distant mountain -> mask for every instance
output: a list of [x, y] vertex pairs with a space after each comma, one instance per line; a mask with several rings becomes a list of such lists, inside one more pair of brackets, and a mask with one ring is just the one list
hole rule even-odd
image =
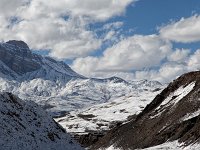
[[13, 40], [5, 43], [1, 43], [0, 46], [0, 72], [8, 78], [22, 81], [25, 80], [29, 80], [37, 78], [41, 78], [45, 80], [52, 80], [56, 81], [57, 80], [68, 81], [73, 78], [86, 78], [82, 76], [73, 71], [68, 65], [60, 61], [56, 61], [53, 59], [49, 57], [43, 57], [39, 55], [32, 53], [27, 44], [22, 41], [17, 41]]
[[200, 71], [185, 74], [180, 77], [169, 84], [167, 88], [157, 95], [151, 103], [147, 105], [143, 111], [134, 118], [128, 122], [117, 127], [113, 129], [105, 136], [98, 141], [91, 149], [105, 148], [116, 149], [142, 149], [147, 148], [148, 150], [165, 149], [170, 149], [177, 150], [185, 148], [186, 149], [192, 149], [196, 150], [200, 149], [200, 84]]
[[141, 82], [140, 85], [135, 82], [128, 82], [122, 79], [117, 77], [113, 77], [104, 79], [87, 78], [77, 73], [71, 69], [68, 65], [61, 61], [57, 61], [49, 57], [44, 57], [37, 54], [32, 53], [27, 44], [22, 41], [17, 41], [13, 40], [5, 43], [0, 43], [0, 91], [5, 92], [11, 92], [17, 95], [21, 98], [25, 100], [32, 100], [41, 105], [55, 116], [58, 116], [68, 114], [70, 111], [84, 108], [109, 101], [126, 95], [139, 89], [138, 87], [148, 83], [148, 88], [155, 89], [160, 83], [153, 81], [151, 85], [149, 81]]
[[10, 93], [0, 93], [0, 149], [3, 150], [79, 150], [83, 149], [76, 143], [70, 137], [52, 118], [52, 117], [47, 114], [43, 109], [33, 102], [29, 101], [30, 102], [25, 102]]

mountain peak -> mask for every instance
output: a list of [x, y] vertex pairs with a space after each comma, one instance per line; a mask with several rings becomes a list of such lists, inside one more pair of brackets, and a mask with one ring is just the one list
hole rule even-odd
[[0, 61], [3, 63], [0, 63], [0, 68], [4, 68], [0, 70], [0, 72], [2, 72], [13, 77], [13, 73], [11, 72], [15, 72], [17, 75], [14, 76], [14, 79], [29, 79], [40, 78], [54, 80], [62, 80], [67, 81], [74, 77], [75, 78], [82, 78], [84, 77], [80, 75], [73, 71], [68, 65], [63, 62], [60, 62], [55, 60], [51, 58], [40, 56], [42, 55], [32, 53], [28, 46], [25, 42], [21, 41], [14, 40], [10, 40], [10, 41], [4, 43], [0, 43]]
[[[4, 63], [5, 66], [13, 71], [19, 75], [25, 74], [25, 73], [37, 70], [42, 67], [41, 66], [36, 60], [40, 59], [39, 58], [39, 56], [33, 55], [31, 51], [26, 43], [22, 41], [11, 40], [3, 44], [2, 42], [0, 45], [0, 61]], [[7, 73], [7, 75], [9, 74], [11, 73]]]
[[29, 49], [28, 45], [23, 41], [14, 40], [10, 40], [5, 43], [15, 46], [16, 47], [18, 47], [24, 49]]

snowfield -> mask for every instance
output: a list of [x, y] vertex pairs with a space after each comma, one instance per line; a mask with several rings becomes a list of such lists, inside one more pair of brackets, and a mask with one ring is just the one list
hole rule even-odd
[[[90, 79], [72, 78], [68, 80], [52, 80], [40, 78], [31, 79], [20, 81], [22, 80], [17, 80], [1, 77], [0, 78], [0, 92], [9, 92], [13, 93], [18, 96], [22, 99], [27, 100], [31, 100], [41, 105], [53, 115], [58, 116], [67, 114], [71, 111], [79, 109], [87, 108], [94, 105], [109, 102], [116, 99], [123, 99], [133, 96], [129, 93], [132, 93], [134, 97], [139, 97], [138, 92], [146, 90], [153, 90], [162, 86], [160, 83], [155, 81], [149, 81], [145, 80], [132, 82], [128, 82], [116, 77], [111, 79]], [[28, 73], [28, 77], [33, 76]], [[147, 94], [144, 91], [143, 94]], [[144, 103], [143, 101], [139, 103]], [[141, 88], [137, 87], [141, 86]]]
[[[136, 88], [137, 84], [121, 82], [122, 83], [115, 83], [115, 81], [97, 81], [93, 79], [72, 79], [66, 83], [58, 81], [55, 82], [50, 80], [45, 80], [40, 78], [36, 79], [28, 80], [21, 82], [14, 80], [10, 80], [0, 77], [0, 91], [5, 92], [11, 92], [20, 97], [21, 99], [34, 101], [42, 106], [49, 111], [54, 115], [62, 115], [74, 110], [81, 109], [92, 106], [97, 104], [106, 103], [113, 100], [118, 99], [124, 99], [132, 96], [136, 97], [141, 96], [136, 92], [141, 92]], [[162, 85], [155, 83], [155, 87], [146, 87], [148, 88], [155, 89]], [[148, 92], [143, 92], [143, 94], [148, 94]], [[143, 82], [149, 82], [147, 81], [140, 81]], [[133, 92], [133, 95], [129, 94]], [[145, 102], [140, 102], [143, 103]]]
[[[106, 103], [100, 104], [95, 105], [88, 108], [76, 111], [71, 111], [70, 113], [63, 117], [59, 118], [55, 118], [55, 120], [65, 128], [67, 132], [80, 134], [84, 134], [91, 131], [103, 131], [108, 130], [113, 126], [111, 125], [117, 122], [124, 122], [128, 121], [128, 117], [134, 115], [136, 115], [142, 111], [146, 105], [152, 101], [156, 95], [160, 93], [164, 86], [158, 85], [154, 85], [155, 87], [153, 88], [146, 84], [141, 85], [140, 83], [140, 86], [136, 86], [135, 90], [132, 91], [124, 96], [118, 97], [120, 98], [115, 98]], [[138, 84], [138, 80], [135, 84], [136, 85]]]

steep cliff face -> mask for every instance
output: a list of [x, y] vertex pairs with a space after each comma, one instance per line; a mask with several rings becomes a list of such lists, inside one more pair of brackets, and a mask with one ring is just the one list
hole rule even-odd
[[0, 149], [5, 150], [43, 150], [41, 149], [50, 150], [57, 150], [55, 149], [64, 150], [81, 150], [82, 148], [75, 142], [71, 138], [45, 111], [33, 102], [29, 101], [30, 102], [25, 102], [21, 100], [12, 94], [10, 93], [0, 93]]
[[131, 121], [112, 130], [95, 145], [90, 149], [104, 148], [108, 147], [112, 147], [124, 149], [135, 149], [146, 148], [162, 144], [165, 144], [166, 148], [170, 148], [170, 143], [167, 147], [167, 142], [174, 142], [178, 143], [175, 148], [172, 147], [172, 149], [177, 149], [179, 148], [188, 147], [192, 148], [193, 144], [200, 145], [200, 80], [200, 73], [199, 71], [193, 72], [183, 75], [174, 81], [165, 89], [158, 95], [155, 98], [136, 118]]

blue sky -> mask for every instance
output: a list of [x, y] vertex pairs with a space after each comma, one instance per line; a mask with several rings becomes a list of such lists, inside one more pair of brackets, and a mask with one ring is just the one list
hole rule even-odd
[[[110, 20], [115, 21], [119, 20], [124, 22], [124, 24], [123, 28], [125, 31], [130, 29], [134, 29], [134, 32], [131, 34], [142, 34], [144, 35], [157, 33], [157, 28], [170, 23], [170, 22], [179, 20], [183, 17], [187, 18], [190, 17], [195, 14], [200, 14], [200, 1], [196, 0], [141, 0], [132, 5], [128, 6], [125, 16], [117, 17], [116, 17]], [[200, 47], [200, 43], [199, 42], [197, 43], [191, 43], [187, 44], [179, 43], [175, 43], [174, 47], [185, 48], [189, 48], [196, 49]]]
[[124, 17], [126, 24], [126, 28], [136, 28], [135, 33], [138, 34], [152, 34], [156, 32], [156, 27], [162, 26], [162, 25], [170, 23], [172, 21], [177, 21], [181, 19], [183, 17], [189, 17], [195, 13], [199, 13], [200, 11], [200, 2], [197, 0], [164, 0], [166, 1], [160, 0], [141, 0], [137, 2], [136, 2], [134, 6], [129, 5], [131, 6], [128, 7], [126, 16]]
[[0, 37], [1, 41], [6, 41], [11, 39], [22, 40], [26, 42], [34, 52], [60, 60], [63, 60], [79, 73], [89, 77], [97, 77], [101, 78], [113, 76], [118, 76], [127, 79], [142, 79], [157, 80], [163, 82], [168, 82], [183, 73], [200, 69], [200, 27], [200, 1], [198, 0], [110, 0], [61, 0], [58, 2], [54, 0], [0, 0]]
[[[114, 17], [105, 22], [108, 23], [119, 21], [121, 21], [125, 24], [122, 27], [123, 32], [121, 33], [127, 35], [125, 36], [130, 36], [136, 34], [140, 34], [145, 35], [154, 34], [158, 32], [158, 28], [167, 24], [178, 21], [183, 17], [187, 18], [193, 16], [191, 15], [200, 14], [200, 2], [197, 0], [169, 0], [165, 1], [159, 0], [140, 0], [133, 4], [131, 4], [127, 7], [126, 12], [124, 15], [118, 17]], [[190, 43], [185, 43], [173, 42], [174, 49], [175, 48], [183, 48], [190, 49], [194, 51], [200, 47], [200, 42]], [[103, 45], [99, 50], [91, 54], [94, 56], [101, 56], [103, 52], [107, 45]], [[91, 25], [93, 30], [102, 26], [106, 23], [104, 22], [99, 22]], [[72, 61], [69, 60], [65, 61], [70, 65]], [[129, 30], [133, 30], [130, 33]]]
[[[139, 27], [138, 32], [136, 29], [136, 33], [140, 34], [140, 33], [144, 34], [148, 34], [155, 33], [156, 31], [156, 27], [159, 27], [163, 25], [163, 24], [167, 24], [172, 21], [177, 21], [181, 19], [183, 17], [187, 18], [195, 14], [199, 14], [200, 12], [200, 2], [197, 0], [169, 0], [165, 1], [157, 0], [142, 0], [144, 1], [139, 1], [136, 5], [135, 9], [133, 9], [129, 8], [128, 11], [127, 15], [130, 19], [128, 20], [132, 20], [131, 18], [137, 18], [138, 21], [139, 19], [139, 23], [131, 22], [130, 23], [129, 27], [134, 26], [135, 26]], [[200, 43], [190, 43], [188, 44], [176, 43], [175, 42], [174, 47], [183, 48], [190, 48], [194, 50], [195, 50], [200, 47]], [[130, 14], [135, 14], [135, 16], [131, 17], [132, 15]], [[141, 20], [138, 18], [147, 18]], [[139, 8], [141, 6], [142, 10]], [[128, 21], [127, 24], [129, 24]]]
[[[200, 2], [197, 0], [169, 0], [165, 1], [157, 0], [141, 0], [137, 2], [128, 6], [125, 14], [119, 17], [114, 17], [106, 21], [106, 23], [113, 22], [120, 21], [124, 22], [124, 26], [122, 26], [123, 33], [121, 34], [127, 34], [125, 35], [130, 36], [134, 34], [140, 34], [145, 35], [157, 33], [157, 28], [161, 26], [169, 23], [173, 21], [177, 21], [181, 19], [183, 17], [189, 17], [195, 14], [199, 14], [200, 10]], [[185, 44], [181, 43], [174, 43], [174, 47], [179, 48], [188, 48], [194, 50], [198, 49], [200, 47], [200, 43], [189, 43]], [[96, 51], [91, 55], [101, 56], [103, 51], [107, 47], [103, 44], [102, 48], [97, 51]], [[104, 25], [105, 23], [105, 22], [99, 22], [91, 25], [92, 30], [93, 29], [98, 28]], [[69, 65], [72, 61], [67, 60], [68, 61], [66, 61]], [[129, 30], [134, 30], [130, 33]]]
[[[129, 36], [136, 34], [140, 34], [145, 35], [154, 34], [158, 32], [158, 28], [174, 21], [178, 21], [179, 20], [183, 17], [187, 18], [190, 17], [195, 14], [200, 14], [200, 2], [197, 0], [165, 0], [167, 1], [159, 0], [140, 0], [135, 3], [131, 4], [127, 7], [126, 12], [124, 15], [111, 18], [108, 20], [104, 22], [99, 22], [91, 24], [90, 23], [90, 28], [93, 30], [102, 26], [107, 23], [110, 23], [120, 21], [124, 23], [123, 27], [122, 25], [122, 30], [123, 30], [122, 34]], [[200, 46], [200, 42], [196, 43], [178, 43], [174, 42], [174, 47], [179, 48], [188, 48], [194, 50], [198, 49]], [[98, 56], [102, 55], [102, 53], [107, 47], [107, 45], [102, 45], [102, 47], [97, 51], [96, 51], [90, 55], [96, 56]], [[39, 50], [35, 50], [34, 52], [44, 55], [48, 55], [49, 51], [47, 50], [43, 51]], [[74, 61], [70, 59], [71, 60], [63, 60], [69, 64], [70, 64]], [[134, 30], [130, 33], [129, 30]], [[100, 32], [99, 36], [102, 34]]]

